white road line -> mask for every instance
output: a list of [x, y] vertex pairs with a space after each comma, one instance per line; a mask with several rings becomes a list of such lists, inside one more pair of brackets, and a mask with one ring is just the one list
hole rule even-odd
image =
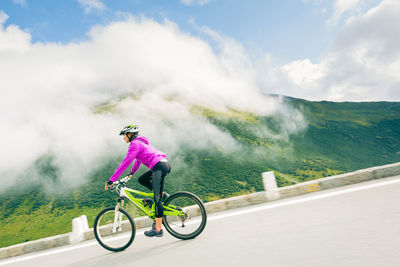
[[[219, 215], [213, 215], [208, 217], [208, 221], [212, 221], [216, 220], [250, 213], [259, 211], [272, 209], [280, 207], [312, 201], [349, 193], [385, 186], [393, 184], [400, 183], [400, 179], [396, 179], [394, 180], [386, 181], [357, 187], [353, 188], [344, 189], [339, 191], [323, 193], [318, 195], [307, 196], [299, 199], [291, 200], [280, 203], [274, 204], [269, 203], [264, 206], [253, 208], [241, 210], [242, 211], [231, 212]], [[0, 266], [13, 263], [34, 259], [40, 257], [52, 255], [95, 245], [98, 245], [97, 241], [94, 240], [89, 242], [82, 244], [69, 247], [61, 248], [39, 254], [23, 256], [18, 258], [5, 260], [0, 262]], [[141, 230], [136, 232], [136, 236], [143, 235], [144, 231], [145, 230]]]
[[[17, 262], [29, 260], [34, 259], [40, 257], [61, 253], [73, 250], [91, 246], [95, 245], [99, 245], [97, 241], [95, 240], [91, 240], [93, 241], [86, 242], [83, 244], [81, 244], [73, 246], [61, 248], [50, 251], [45, 252], [33, 255], [22, 256], [21, 258], [10, 259], [8, 260], [2, 261], [0, 262], [0, 266], [8, 264], [16, 263]], [[136, 236], [139, 236], [144, 234], [144, 230], [142, 230], [136, 232]]]

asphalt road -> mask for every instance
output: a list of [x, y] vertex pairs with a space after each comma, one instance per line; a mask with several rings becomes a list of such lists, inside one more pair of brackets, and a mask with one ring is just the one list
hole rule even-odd
[[208, 223], [203, 233], [194, 240], [184, 241], [176, 239], [168, 234], [161, 238], [146, 238], [143, 234], [143, 230], [138, 231], [134, 242], [127, 250], [117, 253], [109, 252], [92, 240], [74, 245], [22, 256], [0, 261], [0, 265], [32, 267], [37, 266], [97, 266], [158, 266], [162, 267], [173, 266], [293, 266], [364, 266], [391, 266], [396, 267], [400, 266], [400, 176], [384, 179], [305, 195], [209, 215]]

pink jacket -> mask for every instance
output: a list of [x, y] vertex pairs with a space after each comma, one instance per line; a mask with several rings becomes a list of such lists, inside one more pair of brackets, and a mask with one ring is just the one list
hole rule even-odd
[[138, 169], [142, 163], [147, 166], [151, 171], [155, 165], [161, 160], [166, 158], [166, 154], [162, 152], [158, 151], [152, 146], [150, 145], [149, 141], [146, 137], [142, 136], [138, 136], [131, 142], [126, 156], [125, 158], [117, 168], [114, 173], [110, 178], [110, 181], [115, 182], [131, 163], [136, 159], [136, 160], [132, 168], [131, 173], [135, 173]]

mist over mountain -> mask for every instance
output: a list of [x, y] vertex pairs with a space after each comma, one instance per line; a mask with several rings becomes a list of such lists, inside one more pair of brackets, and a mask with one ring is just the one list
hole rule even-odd
[[108, 159], [125, 153], [126, 147], [117, 134], [125, 124], [138, 124], [142, 128], [141, 133], [149, 137], [155, 146], [167, 152], [170, 158], [179, 158], [181, 146], [197, 149], [218, 146], [223, 152], [240, 151], [242, 146], [233, 138], [194, 111], [197, 106], [223, 112], [233, 109], [260, 115], [281, 114], [282, 133], [274, 136], [279, 139], [307, 127], [300, 112], [288, 108], [279, 100], [263, 93], [257, 82], [254, 67], [240, 44], [232, 40], [213, 35], [218, 48], [216, 52], [206, 41], [183, 32], [173, 23], [167, 20], [162, 23], [150, 19], [131, 17], [105, 25], [94, 26], [88, 34], [88, 39], [77, 43], [32, 43], [30, 34], [14, 24], [5, 28], [0, 24], [0, 37], [2, 41], [0, 68], [2, 72], [0, 98], [1, 147], [0, 180], [4, 185], [0, 191], [6, 190], [21, 179], [26, 183], [44, 181], [44, 186], [50, 186], [37, 166], [52, 165], [53, 173], [44, 175], [60, 182], [57, 187], [72, 188], [85, 183], [93, 170], [103, 166]]
[[[165, 189], [169, 192], [184, 190], [192, 191], [206, 201], [263, 190], [261, 172], [273, 170], [277, 178], [279, 187], [369, 167], [392, 163], [400, 161], [400, 102], [335, 103], [331, 102], [314, 102], [286, 97], [272, 96], [281, 102], [288, 112], [260, 115], [235, 109], [217, 110], [200, 106], [193, 106], [188, 110], [193, 121], [187, 120], [179, 122], [169, 121], [165, 116], [159, 119], [166, 124], [177, 125], [198, 139], [198, 143], [191, 143], [193, 139], [182, 136], [181, 142], [174, 142], [175, 148], [169, 144], [157, 143], [157, 136], [151, 137], [158, 145], [171, 150], [165, 150], [169, 155], [172, 171], [165, 180]], [[54, 162], [54, 156], [42, 157], [34, 163], [34, 167], [41, 180], [34, 182], [26, 182], [22, 179], [0, 194], [0, 221], [3, 231], [0, 240], [4, 240], [1, 246], [9, 245], [38, 238], [71, 231], [71, 219], [82, 214], [87, 214], [90, 225], [100, 209], [114, 203], [115, 195], [104, 191], [104, 182], [113, 172], [123, 158], [127, 148], [126, 144], [121, 146], [121, 153], [109, 154], [88, 172], [87, 178], [81, 180], [79, 186], [65, 187], [59, 175], [60, 170]], [[118, 112], [119, 102], [130, 101], [125, 98], [97, 106], [94, 111], [98, 113]], [[290, 124], [301, 111], [302, 126], [305, 121], [307, 126], [299, 129], [296, 123]], [[203, 139], [196, 131], [211, 133], [218, 139]], [[135, 179], [131, 180], [130, 187], [145, 190]], [[141, 167], [136, 177], [147, 170]], [[293, 115], [292, 119], [285, 118], [291, 111]], [[23, 175], [29, 181], [30, 173]], [[208, 129], [198, 128], [207, 124]], [[175, 137], [175, 132], [167, 133]]]

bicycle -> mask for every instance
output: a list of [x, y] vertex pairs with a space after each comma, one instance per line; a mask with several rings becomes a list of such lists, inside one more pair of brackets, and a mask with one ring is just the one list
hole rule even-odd
[[[125, 185], [131, 178], [131, 176], [126, 176], [113, 184], [112, 188], [119, 196], [115, 206], [108, 207], [99, 212], [94, 221], [94, 235], [99, 244], [106, 249], [115, 252], [124, 250], [130, 246], [135, 238], [136, 230], [135, 222], [127, 211], [123, 207], [125, 198], [127, 199], [147, 216], [155, 222], [155, 205], [152, 200], [155, 193], [147, 193], [129, 188]], [[166, 198], [163, 204], [164, 211], [163, 220], [163, 224], [168, 232], [174, 237], [185, 240], [194, 238], [200, 234], [205, 228], [207, 220], [207, 216], [205, 208], [200, 198], [191, 192], [181, 191], [173, 194]], [[140, 195], [146, 198], [138, 198], [133, 196], [133, 194]]]

